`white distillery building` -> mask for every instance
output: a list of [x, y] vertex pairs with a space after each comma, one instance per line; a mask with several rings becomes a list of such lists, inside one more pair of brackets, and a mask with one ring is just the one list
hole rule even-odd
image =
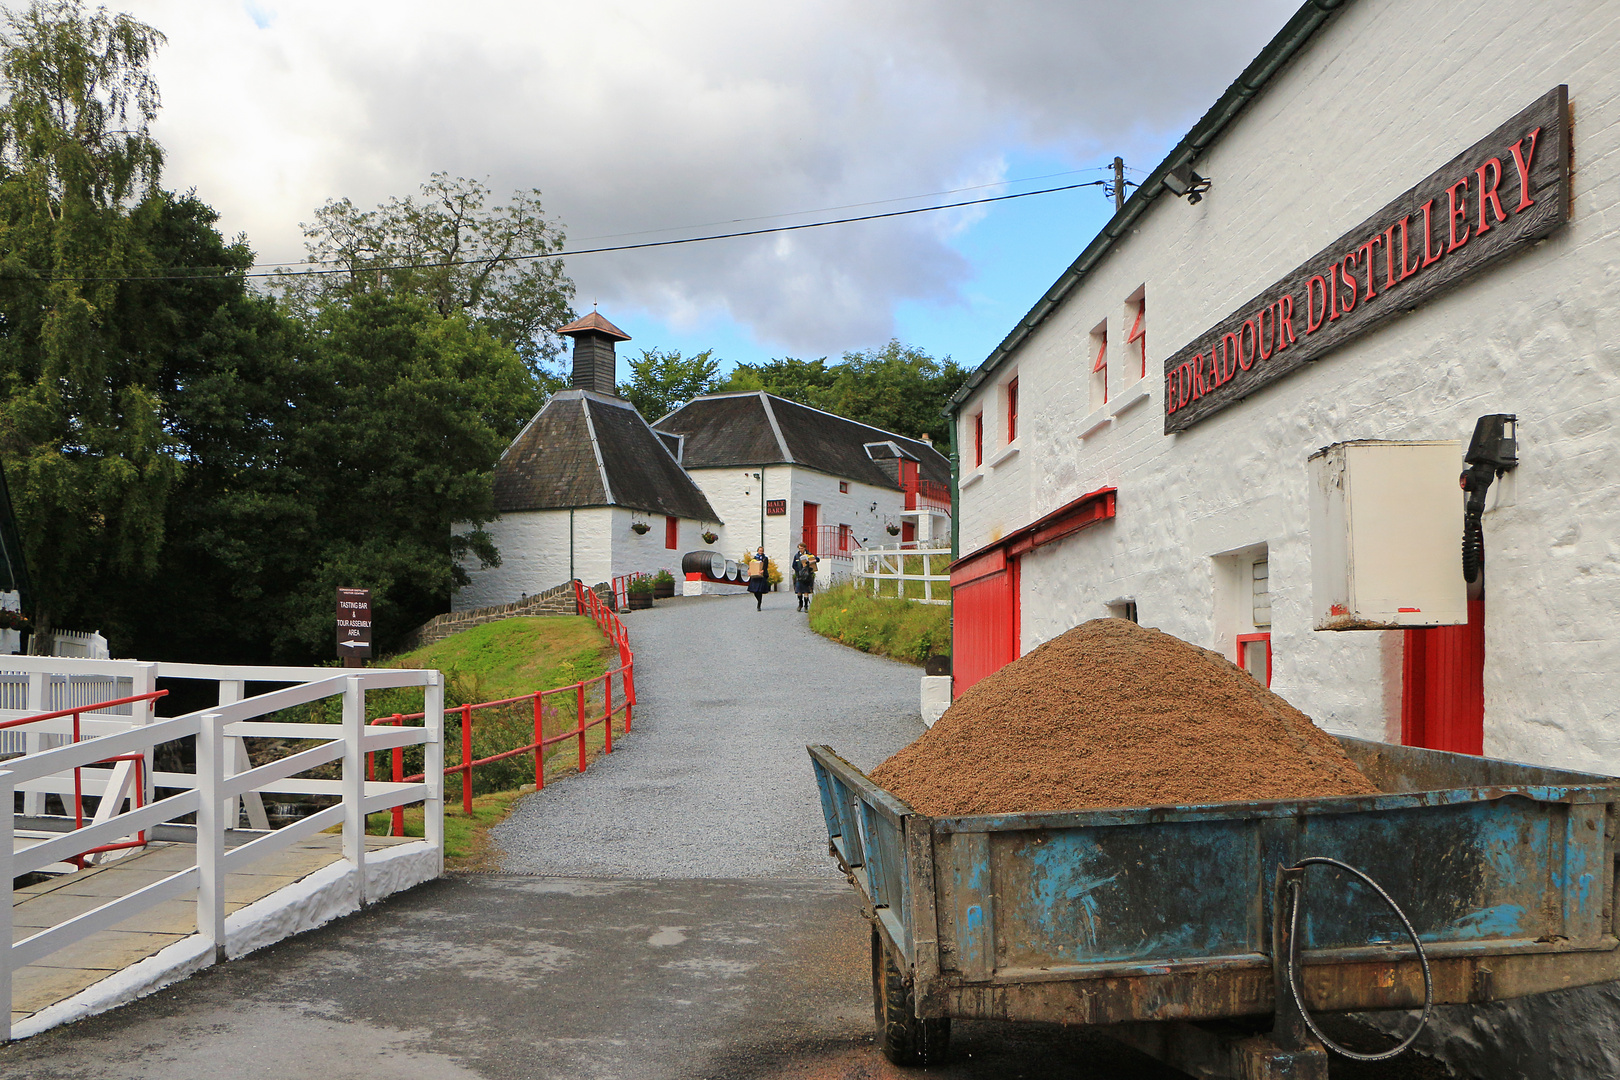
[[[1510, 6], [1474, 0], [1307, 2], [989, 356], [954, 398], [961, 558], [954, 565], [956, 690], [1083, 621], [1109, 615], [1133, 618], [1237, 660], [1331, 732], [1620, 775], [1620, 305], [1620, 13], [1612, 3], [1576, 0]], [[1463, 569], [1469, 468], [1485, 568]], [[1601, 1013], [1612, 1028], [1617, 995], [1606, 990]], [[1612, 1031], [1594, 1044], [1618, 1063]]]
[[946, 547], [950, 535], [949, 461], [928, 442], [909, 438], [759, 391], [700, 396], [655, 422], [655, 431], [680, 439], [682, 464], [725, 522], [717, 548], [732, 558], [763, 545], [769, 557], [786, 565], [801, 542], [821, 558], [827, 577], [847, 572], [852, 554], [858, 549], [901, 544]]
[[595, 311], [559, 331], [575, 339], [571, 389], [555, 394], [504, 452], [493, 473], [496, 520], [485, 525], [501, 556], [500, 566], [482, 568], [466, 563], [471, 582], [453, 594], [452, 610], [459, 611], [511, 603], [577, 578], [590, 585], [630, 574], [679, 569], [680, 553], [702, 545], [701, 534], [720, 524], [715, 511], [678, 462], [678, 440], [657, 435], [630, 403], [617, 396], [615, 342], [630, 338]]

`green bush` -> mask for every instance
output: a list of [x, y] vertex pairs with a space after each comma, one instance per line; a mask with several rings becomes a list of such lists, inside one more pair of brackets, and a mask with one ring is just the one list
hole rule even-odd
[[846, 645], [872, 653], [920, 665], [933, 656], [950, 654], [951, 648], [951, 607], [947, 604], [925, 604], [890, 598], [874, 598], [845, 583], [814, 595], [808, 624], [816, 632]]

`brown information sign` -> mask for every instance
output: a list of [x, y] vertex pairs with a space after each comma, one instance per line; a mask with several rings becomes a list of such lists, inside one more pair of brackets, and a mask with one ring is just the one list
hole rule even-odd
[[767, 516], [785, 516], [787, 512], [786, 504], [786, 500], [767, 500], [766, 507]]
[[372, 655], [371, 591], [367, 589], [349, 588], [337, 588], [336, 623], [337, 655], [346, 661], [368, 658]]
[[1440, 295], [1484, 267], [1543, 238], [1568, 221], [1570, 139], [1567, 86], [1558, 86], [1166, 360], [1165, 434], [1179, 432], [1240, 401], [1295, 370]]

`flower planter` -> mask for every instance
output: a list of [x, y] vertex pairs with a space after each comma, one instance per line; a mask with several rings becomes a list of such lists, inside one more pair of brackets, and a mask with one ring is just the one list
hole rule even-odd
[[653, 598], [657, 599], [672, 598], [675, 594], [675, 586], [673, 582], [665, 584], [654, 585]]
[[628, 596], [628, 609], [633, 610], [648, 609], [654, 605], [654, 596], [649, 594], [632, 594]]

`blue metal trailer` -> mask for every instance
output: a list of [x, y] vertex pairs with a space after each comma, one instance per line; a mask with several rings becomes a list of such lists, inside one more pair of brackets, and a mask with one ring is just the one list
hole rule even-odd
[[[873, 925], [874, 1003], [882, 1047], [898, 1063], [924, 1063], [943, 1054], [953, 1017], [1113, 1025], [1108, 1032], [1200, 1076], [1326, 1077], [1326, 1057], [1305, 1021], [1309, 1013], [1409, 1009], [1435, 1004], [1481, 1003], [1620, 978], [1614, 903], [1618, 779], [1341, 737], [1347, 752], [1382, 795], [943, 818], [917, 814], [824, 745], [810, 748], [832, 853], [862, 895]], [[1422, 946], [1377, 894], [1334, 865], [1313, 866], [1306, 898], [1302, 861], [1335, 860], [1363, 870], [1397, 902]], [[1269, 1035], [1225, 1039], [1210, 1022], [1271, 1016], [1277, 1021]]]

